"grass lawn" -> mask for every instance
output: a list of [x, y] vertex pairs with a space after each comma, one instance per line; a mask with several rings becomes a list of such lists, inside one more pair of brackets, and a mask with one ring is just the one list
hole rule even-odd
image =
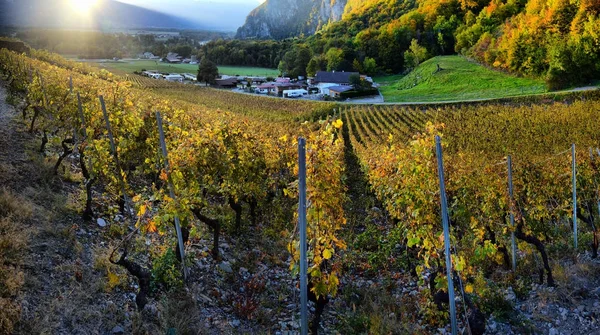
[[[543, 93], [547, 91], [544, 81], [539, 79], [521, 78], [497, 71], [492, 70], [459, 56], [439, 56], [428, 60], [421, 64], [414, 70], [406, 76], [395, 75], [391, 76], [375, 77], [374, 81], [382, 85], [380, 90], [384, 97], [385, 102], [427, 102], [487, 99]], [[437, 63], [441, 67], [441, 71], [437, 72]]]
[[[189, 73], [196, 74], [198, 69], [198, 65], [180, 64], [168, 64], [152, 60], [133, 60], [129, 61], [111, 61], [96, 63], [89, 63], [92, 65], [107, 69], [109, 71], [114, 72], [117, 74], [130, 74], [136, 71], [141, 71], [142, 69], [151, 70], [157, 70], [161, 72], [176, 73]], [[276, 77], [279, 73], [278, 69], [273, 69], [253, 67], [219, 66], [219, 73], [226, 75], [266, 76]]]

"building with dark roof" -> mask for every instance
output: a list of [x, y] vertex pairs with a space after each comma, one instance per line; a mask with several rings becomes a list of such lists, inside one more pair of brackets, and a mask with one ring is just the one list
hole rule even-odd
[[213, 87], [218, 88], [233, 88], [237, 87], [238, 82], [237, 78], [228, 78], [226, 79], [216, 79], [214, 84]]
[[357, 72], [338, 72], [334, 71], [332, 72], [322, 71], [317, 71], [314, 82], [318, 84], [321, 83], [329, 83], [341, 85], [350, 85], [350, 76], [355, 75], [361, 75]]
[[169, 63], [181, 63], [183, 58], [176, 53], [168, 53], [167, 57], [164, 57], [166, 58], [162, 60], [165, 61]]
[[329, 93], [330, 96], [334, 98], [339, 98], [341, 95], [341, 93], [349, 91], [353, 89], [353, 87], [351, 86], [343, 86], [339, 85], [341, 86], [334, 86], [328, 87]]

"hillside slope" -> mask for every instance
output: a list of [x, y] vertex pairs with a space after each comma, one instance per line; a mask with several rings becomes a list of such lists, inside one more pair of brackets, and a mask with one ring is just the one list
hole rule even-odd
[[416, 102], [455, 101], [498, 98], [547, 92], [543, 81], [538, 79], [521, 78], [497, 71], [492, 70], [459, 56], [438, 56], [428, 60], [420, 65], [406, 76], [399, 78], [397, 76], [381, 77], [375, 79], [383, 86], [379, 89], [384, 96], [385, 102]]

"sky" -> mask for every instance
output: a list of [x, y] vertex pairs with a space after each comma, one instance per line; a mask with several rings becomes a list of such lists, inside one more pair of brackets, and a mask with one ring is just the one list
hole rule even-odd
[[246, 16], [255, 8], [265, 0], [118, 0], [118, 1], [160, 11], [196, 21], [208, 26], [219, 29], [233, 31], [244, 24]]

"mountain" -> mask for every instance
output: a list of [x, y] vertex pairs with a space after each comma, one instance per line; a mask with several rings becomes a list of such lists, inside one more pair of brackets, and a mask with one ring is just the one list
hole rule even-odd
[[418, 63], [428, 57], [438, 55], [461, 54], [495, 69], [528, 77], [543, 78], [550, 89], [564, 88], [573, 85], [589, 85], [600, 80], [600, 0], [361, 0], [268, 0], [249, 15], [244, 26], [238, 29], [237, 38], [272, 38], [279, 39], [306, 34], [306, 38], [287, 42], [298, 44], [297, 50], [288, 47], [286, 51], [291, 56], [300, 49], [310, 48], [313, 68], [362, 72], [366, 67], [393, 74], [403, 73], [415, 66], [415, 52], [425, 55], [416, 58]]
[[323, 26], [330, 22], [339, 21], [344, 13], [346, 4], [348, 0], [267, 0], [249, 14], [244, 25], [238, 29], [236, 38], [252, 38], [265, 39], [269, 38], [280, 39], [301, 35], [312, 35]]
[[199, 29], [204, 28], [200, 24], [186, 19], [133, 5], [127, 4], [112, 0], [101, 0], [86, 14], [77, 13], [72, 7], [72, 1], [64, 0], [0, 0], [0, 26], [56, 28], [83, 29], [99, 29], [103, 30], [135, 28], [166, 28], [189, 29]]

